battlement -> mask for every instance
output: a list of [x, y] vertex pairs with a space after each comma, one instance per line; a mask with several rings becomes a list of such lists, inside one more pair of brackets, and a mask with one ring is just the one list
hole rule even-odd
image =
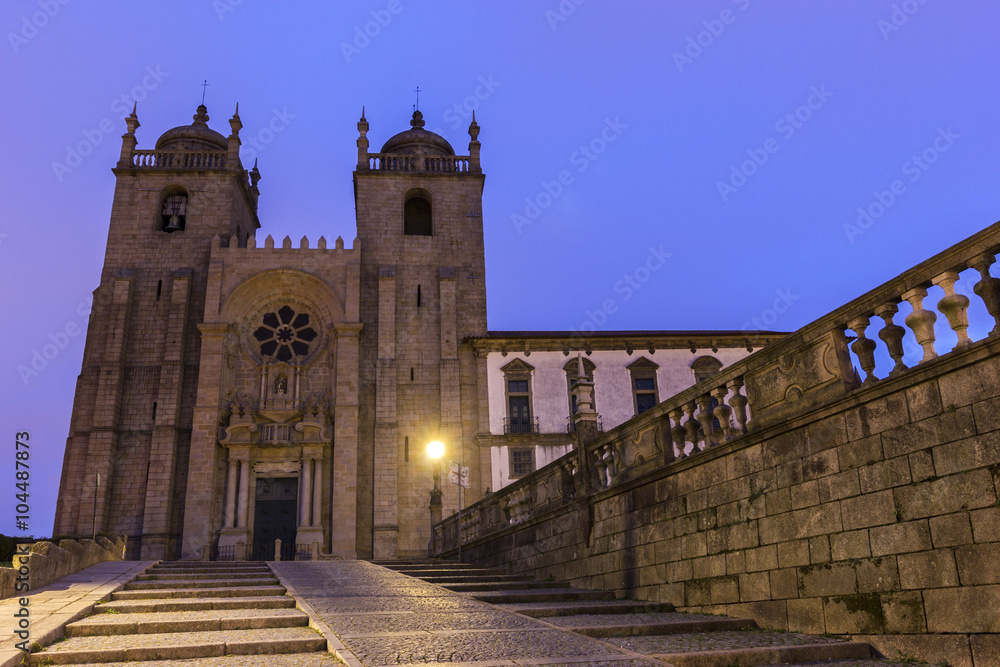
[[213, 256], [216, 252], [237, 251], [283, 251], [287, 250], [296, 251], [310, 250], [340, 254], [360, 253], [360, 240], [355, 237], [352, 248], [345, 248], [343, 238], [338, 236], [334, 243], [334, 247], [328, 248], [325, 236], [321, 236], [318, 240], [315, 247], [311, 248], [307, 235], [300, 239], [298, 247], [293, 247], [291, 237], [286, 235], [280, 247], [275, 247], [275, 240], [270, 234], [266, 238], [263, 246], [258, 246], [255, 237], [248, 237], [245, 245], [235, 245], [230, 238], [230, 245], [224, 246], [220, 237], [216, 235], [212, 241]]

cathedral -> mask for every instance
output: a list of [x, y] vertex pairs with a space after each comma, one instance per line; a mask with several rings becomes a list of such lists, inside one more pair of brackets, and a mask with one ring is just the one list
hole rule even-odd
[[[458, 155], [446, 139], [425, 129], [420, 111], [414, 111], [410, 128], [390, 137], [377, 152], [369, 152], [368, 123], [362, 112], [353, 175], [358, 236], [353, 242], [257, 239], [260, 171], [240, 163], [240, 117], [232, 115], [228, 137], [210, 128], [207, 108], [199, 106], [191, 124], [167, 130], [150, 150], [138, 148], [136, 110], [126, 119], [103, 268], [94, 299], [64, 458], [54, 529], [55, 535], [125, 534], [131, 558], [170, 559], [330, 557], [394, 559], [427, 555], [439, 465], [467, 468], [466, 488], [440, 480], [445, 515], [554, 460], [573, 447], [574, 382], [591, 382], [598, 427], [608, 430], [781, 336], [765, 331], [498, 332], [487, 329], [480, 128], [473, 115], [467, 155]], [[434, 439], [445, 444], [444, 462], [429, 460], [424, 447]]]

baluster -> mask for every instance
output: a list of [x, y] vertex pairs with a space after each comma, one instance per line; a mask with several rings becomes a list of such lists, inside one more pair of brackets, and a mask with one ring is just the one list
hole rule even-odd
[[699, 447], [699, 424], [694, 415], [696, 406], [693, 401], [688, 403], [684, 406], [684, 410], [688, 418], [684, 425], [687, 433], [688, 438], [693, 445], [691, 454], [704, 449], [704, 446]]
[[866, 375], [862, 385], [870, 385], [877, 381], [877, 379], [872, 372], [875, 366], [874, 350], [876, 349], [877, 344], [870, 339], [866, 338], [865, 331], [869, 324], [870, 320], [868, 316], [861, 316], [851, 321], [847, 326], [857, 335], [857, 340], [851, 345], [851, 349], [856, 353], [860, 364]]
[[953, 350], [957, 350], [969, 346], [972, 342], [967, 332], [968, 324], [967, 310], [970, 303], [969, 297], [955, 292], [954, 286], [959, 278], [959, 273], [955, 271], [947, 271], [932, 279], [932, 282], [944, 289], [945, 295], [937, 304], [939, 311], [945, 314], [951, 328], [958, 335], [958, 340]]
[[733, 410], [725, 401], [728, 391], [727, 387], [724, 385], [713, 390], [712, 393], [718, 404], [713, 410], [713, 414], [719, 421], [722, 431], [722, 442], [729, 441], [732, 437], [731, 417]]
[[732, 391], [733, 395], [729, 402], [733, 409], [741, 433], [747, 433], [747, 413], [746, 408], [748, 401], [746, 397], [741, 394], [741, 390], [743, 386], [743, 379], [741, 377], [733, 379], [729, 383], [728, 388]]
[[607, 476], [607, 467], [604, 461], [601, 448], [593, 452], [594, 462], [594, 467], [598, 477], [598, 488], [604, 488], [608, 485], [606, 484]]
[[606, 474], [607, 474], [606, 486], [610, 486], [618, 473], [618, 466], [613, 443], [608, 443], [603, 446], [601, 450], [603, 459], [605, 463]]
[[990, 253], [984, 253], [973, 259], [972, 266], [980, 273], [981, 279], [972, 289], [983, 301], [990, 315], [994, 318], [995, 324], [994, 328], [990, 331], [989, 336], [1000, 336], [1000, 279], [992, 277], [989, 271], [990, 267], [995, 261], [995, 257]]
[[686, 431], [681, 422], [683, 414], [682, 409], [678, 408], [670, 412], [669, 416], [673, 421], [674, 426], [670, 429], [673, 441], [676, 446], [677, 451], [676, 458], [683, 458], [687, 456], [686, 451]]
[[875, 314], [884, 320], [885, 325], [878, 335], [885, 343], [891, 357], [895, 363], [894, 368], [890, 371], [889, 376], [894, 376], [908, 368], [902, 360], [904, 354], [903, 343], [902, 343], [905, 332], [904, 328], [895, 324], [893, 320], [899, 308], [893, 303], [887, 303], [875, 309]]
[[704, 440], [704, 449], [713, 445], [714, 426], [713, 423], [713, 413], [710, 404], [710, 394], [705, 394], [695, 399], [699, 410], [697, 418], [701, 426], [701, 430]]
[[933, 326], [936, 320], [936, 314], [923, 308], [923, 300], [927, 295], [927, 290], [921, 286], [910, 290], [902, 295], [903, 299], [909, 302], [913, 309], [912, 313], [905, 318], [905, 323], [914, 333], [918, 343], [922, 346], [924, 353], [921, 362], [930, 361], [938, 356], [934, 348], [935, 335]]

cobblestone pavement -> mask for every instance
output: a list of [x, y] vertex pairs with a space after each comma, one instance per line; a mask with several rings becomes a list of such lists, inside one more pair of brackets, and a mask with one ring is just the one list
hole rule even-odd
[[[503, 664], [545, 664], [643, 667], [662, 664], [595, 640], [556, 629], [540, 621], [497, 609], [493, 606], [364, 561], [337, 561], [333, 562], [273, 562], [272, 567], [292, 590], [305, 601], [361, 664], [370, 666], [470, 662], [487, 662]], [[368, 588], [371, 595], [358, 594]]]
[[420, 577], [441, 579], [446, 563], [380, 564], [358, 561], [272, 563], [272, 569], [311, 615], [329, 631], [328, 641], [351, 667], [396, 665], [501, 667], [557, 664], [561, 667], [663, 667], [667, 665], [814, 665], [818, 667], [896, 667], [907, 664], [859, 657], [869, 653], [868, 646], [833, 638], [757, 629], [752, 621], [670, 611], [670, 605], [643, 604], [624, 601], [579, 599], [574, 589], [533, 587], [529, 582], [514, 592], [533, 596], [551, 596], [539, 601], [492, 604], [487, 602], [512, 591], [500, 589], [463, 592], [461, 569], [470, 568], [469, 579], [483, 574], [471, 572], [472, 566], [457, 565], [440, 585], [423, 582]]

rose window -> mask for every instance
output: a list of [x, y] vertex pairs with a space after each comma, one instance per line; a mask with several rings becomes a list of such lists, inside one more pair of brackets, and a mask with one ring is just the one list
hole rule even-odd
[[275, 313], [266, 313], [262, 319], [262, 325], [255, 331], [254, 336], [260, 343], [261, 356], [275, 358], [279, 361], [288, 362], [294, 357], [305, 357], [309, 351], [309, 343], [317, 337], [317, 333], [310, 326], [310, 316], [306, 313], [297, 314], [292, 307], [285, 305]]

